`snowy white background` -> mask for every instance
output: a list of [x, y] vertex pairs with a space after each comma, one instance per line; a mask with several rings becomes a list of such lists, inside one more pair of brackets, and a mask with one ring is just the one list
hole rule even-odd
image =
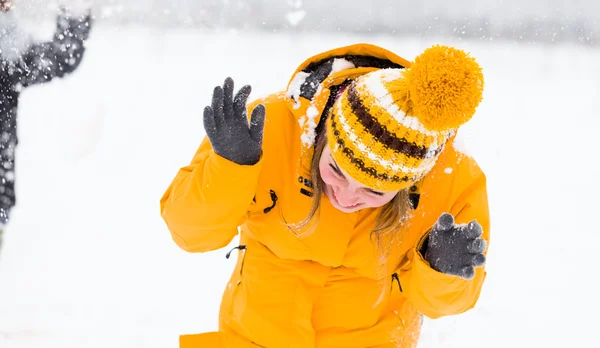
[[16, 178], [18, 201], [0, 256], [0, 348], [63, 347], [176, 347], [179, 334], [215, 330], [221, 293], [236, 260], [224, 258], [229, 248], [205, 254], [186, 254], [173, 243], [159, 213], [159, 199], [180, 166], [186, 166], [203, 135], [201, 110], [210, 100], [212, 88], [229, 75], [240, 85], [251, 82], [256, 97], [284, 87], [293, 71], [306, 57], [331, 47], [366, 41], [386, 47], [409, 59], [434, 43], [451, 44], [471, 52], [485, 69], [486, 85], [484, 99], [475, 118], [461, 132], [470, 150], [487, 173], [493, 228], [486, 283], [476, 308], [463, 315], [425, 322], [420, 347], [516, 347], [549, 346], [597, 347], [597, 268], [595, 255], [600, 237], [597, 219], [600, 167], [596, 160], [600, 102], [600, 50], [576, 44], [551, 45], [455, 38], [401, 38], [381, 35], [212, 32], [181, 28], [162, 29], [132, 25], [124, 27], [98, 23], [93, 29], [86, 56], [78, 71], [65, 79], [25, 90], [20, 100]]
[[593, 0], [419, 0], [317, 0], [178, 0], [174, 1], [156, 0], [14, 0], [23, 16], [36, 19], [47, 18], [60, 3], [80, 7], [91, 3], [98, 16], [103, 20], [116, 25], [142, 24], [151, 26], [207, 28], [212, 29], [231, 28], [272, 32], [324, 32], [387, 33], [398, 37], [415, 36], [422, 37], [449, 36], [482, 40], [508, 39], [526, 43], [537, 42], [579, 42], [587, 45], [600, 46], [600, 2]]

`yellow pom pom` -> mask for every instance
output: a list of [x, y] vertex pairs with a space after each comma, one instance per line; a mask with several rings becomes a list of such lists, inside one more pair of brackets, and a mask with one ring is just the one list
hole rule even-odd
[[484, 80], [481, 68], [475, 60], [462, 50], [444, 46], [436, 45], [424, 51], [417, 57], [405, 74], [406, 84], [409, 90], [409, 98], [412, 104], [414, 115], [428, 128], [435, 131], [443, 131], [456, 128], [470, 120], [482, 99]]

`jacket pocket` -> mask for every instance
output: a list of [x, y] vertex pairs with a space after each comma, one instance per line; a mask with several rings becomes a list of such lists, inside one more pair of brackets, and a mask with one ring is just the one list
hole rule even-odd
[[234, 250], [239, 250], [238, 257], [238, 266], [235, 268], [238, 268], [237, 272], [238, 276], [237, 279], [236, 286], [240, 284], [242, 279], [243, 271], [245, 260], [246, 252], [247, 248], [246, 245], [243, 245], [239, 244], [241, 245], [235, 247], [229, 251], [226, 255], [226, 258], [229, 259], [231, 255]]
[[229, 325], [231, 325], [230, 320], [231, 320], [234, 302], [236, 296], [242, 283], [247, 246], [242, 244], [240, 244], [229, 251], [225, 256], [228, 260], [236, 249], [238, 252], [238, 257], [236, 263], [236, 265], [231, 274], [230, 279], [224, 291], [220, 308], [220, 318], [225, 321]]
[[403, 347], [416, 347], [421, 330], [422, 320], [422, 315], [416, 310], [408, 299], [404, 294], [399, 274], [395, 272], [391, 276], [390, 303], [390, 309], [397, 318], [394, 331], [393, 329], [392, 338], [395, 343]]

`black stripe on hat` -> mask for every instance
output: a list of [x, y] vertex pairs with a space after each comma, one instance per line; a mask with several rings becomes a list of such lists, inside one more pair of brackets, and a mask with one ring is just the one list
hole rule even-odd
[[367, 167], [362, 159], [355, 157], [353, 150], [345, 146], [345, 141], [339, 137], [340, 133], [337, 122], [336, 122], [334, 113], [332, 113], [331, 118], [331, 123], [332, 131], [334, 135], [336, 143], [340, 145], [343, 153], [350, 161], [353, 164], [357, 167], [363, 172], [379, 180], [389, 181], [394, 182], [406, 182], [414, 180], [414, 179], [407, 176], [400, 177], [397, 175], [395, 175], [390, 178], [389, 175], [385, 174], [378, 173], [376, 169], [371, 167]]
[[420, 146], [410, 142], [403, 138], [399, 138], [394, 134], [390, 132], [378, 122], [377, 118], [370, 114], [363, 104], [355, 89], [355, 84], [352, 84], [348, 89], [348, 101], [353, 112], [357, 117], [359, 121], [365, 128], [375, 139], [393, 150], [404, 154], [407, 156], [418, 159], [425, 159], [428, 151], [426, 147]]

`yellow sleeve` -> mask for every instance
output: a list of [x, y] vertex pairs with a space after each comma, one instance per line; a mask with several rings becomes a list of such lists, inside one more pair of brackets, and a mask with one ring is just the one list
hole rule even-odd
[[[424, 239], [409, 253], [409, 262], [400, 274], [401, 283], [405, 294], [419, 311], [430, 318], [434, 318], [462, 313], [474, 307], [478, 299], [486, 276], [485, 267], [475, 268], [475, 275], [473, 279], [467, 280], [457, 276], [447, 275], [432, 269], [419, 251]], [[490, 224], [488, 202], [485, 175], [477, 168], [473, 176], [469, 175], [468, 183], [455, 200], [450, 212], [454, 217], [457, 224], [467, 223], [473, 220], [478, 221], [482, 226], [484, 238], [489, 248]]]
[[209, 140], [205, 137], [189, 165], [180, 169], [160, 200], [161, 215], [167, 226], [176, 244], [181, 248], [189, 252], [202, 252], [219, 249], [227, 245], [234, 238], [238, 231], [238, 226], [242, 224], [255, 194], [259, 174], [262, 163], [262, 158], [257, 164], [249, 166], [239, 165], [216, 154], [212, 149]]

